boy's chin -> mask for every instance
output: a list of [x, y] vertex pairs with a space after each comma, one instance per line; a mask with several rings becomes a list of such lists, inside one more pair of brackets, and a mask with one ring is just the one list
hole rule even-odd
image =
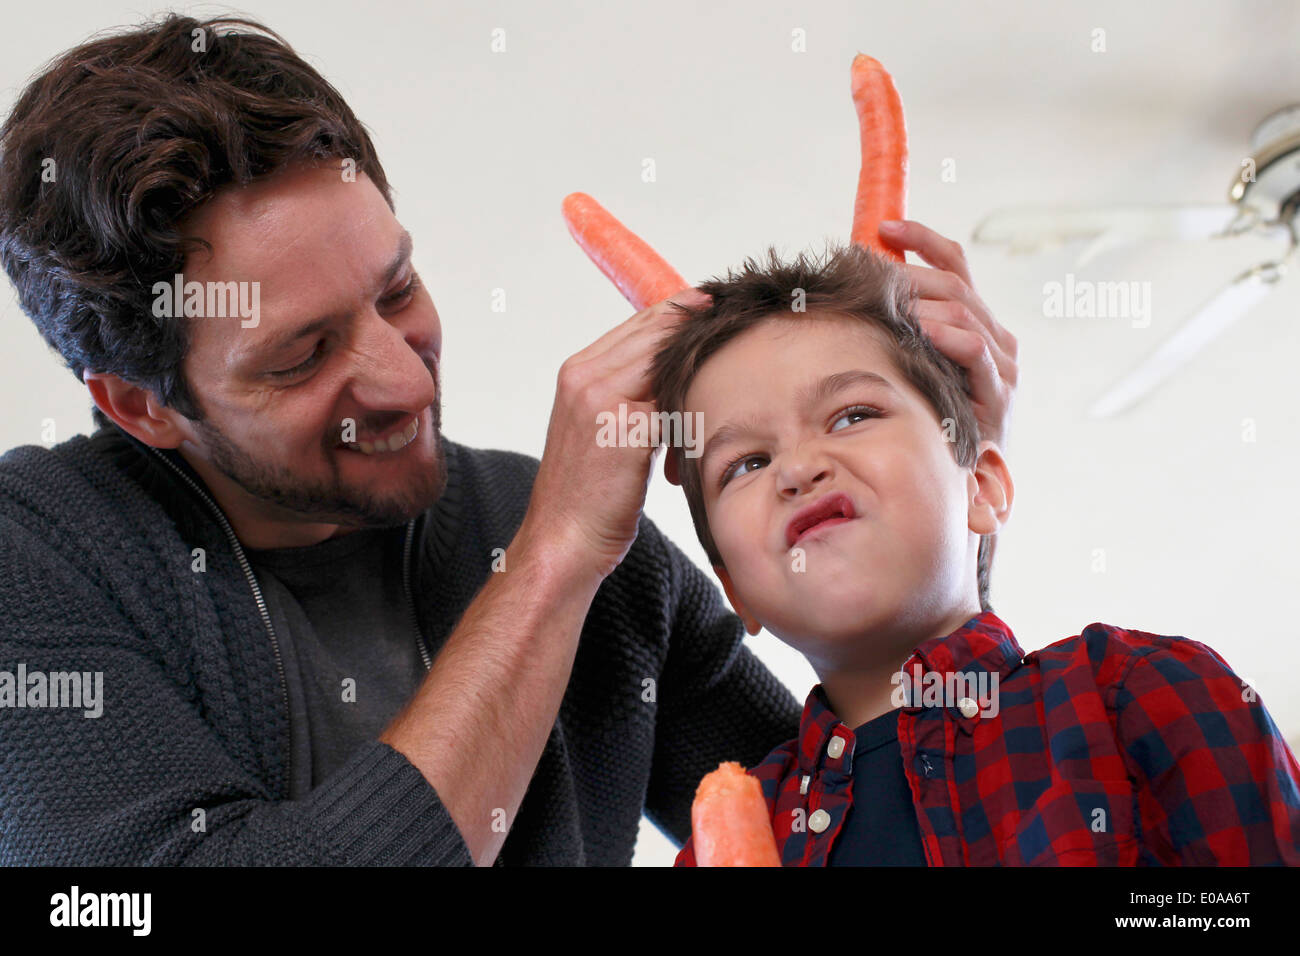
[[898, 609], [886, 603], [857, 600], [840, 602], [812, 602], [793, 609], [791, 613], [769, 615], [763, 626], [785, 643], [807, 653], [821, 652], [831, 647], [860, 640], [865, 636], [890, 627], [898, 618]]

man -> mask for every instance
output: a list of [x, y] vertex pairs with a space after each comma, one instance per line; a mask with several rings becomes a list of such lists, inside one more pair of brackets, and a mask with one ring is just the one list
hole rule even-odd
[[[337, 93], [275, 35], [253, 23], [175, 17], [68, 51], [23, 92], [0, 134], [0, 256], [27, 313], [91, 392], [99, 431], [46, 449], [23, 445], [0, 458], [0, 674], [11, 673], [12, 702], [0, 709], [0, 862], [47, 864], [628, 864], [642, 811], [680, 843], [687, 837], [693, 786], [721, 760], [756, 761], [798, 727], [797, 701], [741, 644], [742, 629], [701, 573], [640, 514], [654, 452], [595, 442], [599, 411], [648, 406], [647, 359], [676, 312], [667, 301], [637, 314], [564, 363], [542, 460], [462, 447], [439, 434], [440, 316], [411, 266], [411, 247], [367, 134]], [[936, 343], [968, 368], [985, 428], [1003, 429], [1015, 376], [1014, 343], [977, 299], [955, 245], [912, 223], [890, 238], [941, 268], [914, 270]], [[72, 675], [103, 692], [94, 711], [67, 706]]]

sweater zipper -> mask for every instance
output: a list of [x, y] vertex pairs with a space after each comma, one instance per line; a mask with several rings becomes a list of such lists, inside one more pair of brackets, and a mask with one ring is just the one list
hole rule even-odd
[[407, 526], [403, 551], [403, 584], [410, 620], [417, 639], [417, 644], [422, 660], [427, 671], [432, 668], [432, 659], [419, 624], [410, 584], [411, 572], [411, 551], [414, 535], [415, 524], [417, 519], [412, 519]]

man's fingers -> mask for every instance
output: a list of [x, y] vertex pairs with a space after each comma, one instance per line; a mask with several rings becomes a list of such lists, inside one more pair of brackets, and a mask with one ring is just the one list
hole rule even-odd
[[695, 306], [699, 306], [711, 301], [712, 296], [695, 287], [690, 287], [669, 297], [666, 301], [671, 303], [678, 302], [689, 305]]
[[626, 395], [631, 401], [653, 401], [651, 390], [651, 366], [654, 356], [663, 346], [667, 337], [672, 332], [672, 325], [662, 323], [646, 326], [624, 340], [602, 357], [601, 362], [618, 394]]
[[1018, 341], [999, 323], [975, 291], [964, 249], [960, 244], [915, 221], [905, 220], [894, 223], [881, 223], [880, 236], [891, 248], [915, 252], [929, 265], [904, 264], [917, 296], [913, 311], [922, 329], [940, 352], [965, 369], [973, 406], [983, 436], [1001, 443], [1018, 375]]
[[678, 302], [693, 307], [699, 307], [710, 301], [712, 297], [692, 287], [675, 294], [668, 299], [639, 311], [575, 354], [574, 358], [585, 360], [595, 358], [607, 352], [646, 326], [653, 326], [666, 329], [681, 321], [684, 314], [673, 305]]
[[955, 273], [968, 285], [973, 286], [964, 251], [960, 244], [913, 220], [900, 220], [897, 228], [892, 229], [883, 224], [879, 232], [882, 239], [897, 249], [914, 251], [925, 261], [936, 268]]
[[1018, 346], [1014, 336], [998, 322], [991, 312], [969, 283], [953, 272], [917, 265], [906, 265], [907, 270], [920, 299], [955, 300], [963, 303], [988, 331], [1003, 350], [1014, 359]]
[[657, 324], [641, 326], [608, 347], [603, 353], [584, 358], [576, 355], [564, 364], [570, 369], [569, 384], [587, 405], [594, 401], [603, 406], [596, 410], [616, 412], [619, 403], [652, 401], [650, 385], [650, 366], [654, 355], [661, 346], [668, 331], [668, 319]]
[[662, 345], [665, 337], [681, 320], [684, 314], [672, 303], [677, 302], [697, 307], [706, 303], [710, 297], [694, 289], [681, 292], [634, 315], [564, 362], [557, 380], [557, 403], [574, 409], [582, 419], [590, 413], [616, 412], [619, 403], [650, 402], [650, 366], [654, 354]]
[[980, 336], [986, 347], [1000, 377], [1009, 385], [1014, 387], [1018, 376], [1018, 369], [1015, 359], [1001, 347], [988, 329], [963, 303], [953, 300], [921, 300], [916, 305], [914, 314], [928, 335], [931, 327], [941, 325], [971, 332]]
[[926, 319], [921, 321], [922, 328], [940, 351], [949, 358], [966, 369], [972, 399], [981, 427], [982, 437], [1001, 442], [1001, 436], [998, 432], [1003, 411], [1007, 403], [1005, 397], [1007, 389], [1000, 374], [988, 341], [980, 332], [958, 328], [940, 321]]

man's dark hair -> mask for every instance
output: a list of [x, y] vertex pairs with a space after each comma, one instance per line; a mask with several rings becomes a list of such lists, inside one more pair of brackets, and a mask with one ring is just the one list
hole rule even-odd
[[[760, 323], [773, 318], [796, 322], [805, 315], [791, 307], [800, 300], [808, 312], [834, 313], [864, 322], [883, 332], [886, 347], [899, 373], [924, 397], [942, 422], [952, 420], [952, 452], [959, 467], [972, 467], [977, 457], [979, 433], [964, 369], [938, 351], [912, 314], [916, 295], [904, 270], [856, 244], [828, 243], [826, 255], [820, 261], [801, 252], [793, 261], [783, 261], [774, 247], [768, 247], [765, 264], [747, 257], [739, 271], [729, 270], [725, 279], [714, 278], [696, 287], [713, 298], [704, 306], [677, 305], [686, 316], [666, 338], [652, 363], [652, 390], [660, 413], [681, 412], [691, 383], [705, 362], [728, 342]], [[673, 457], [699, 539], [713, 565], [724, 565], [708, 526], [697, 459], [686, 458], [679, 434], [666, 452]], [[977, 571], [980, 609], [991, 610], [988, 597], [991, 535], [980, 536]]]
[[[109, 373], [155, 393], [163, 403], [195, 421], [204, 416], [181, 368], [190, 338], [185, 319], [154, 317], [152, 285], [181, 271], [187, 254], [210, 243], [180, 234], [176, 222], [229, 184], [245, 185], [300, 161], [351, 159], [374, 183], [392, 208], [391, 190], [367, 132], [337, 91], [277, 34], [256, 22], [238, 18], [195, 19], [172, 14], [127, 32], [91, 40], [59, 56], [24, 89], [0, 130], [0, 260], [17, 289], [20, 306], [81, 382], [84, 370]], [[97, 425], [110, 421], [95, 408]]]

